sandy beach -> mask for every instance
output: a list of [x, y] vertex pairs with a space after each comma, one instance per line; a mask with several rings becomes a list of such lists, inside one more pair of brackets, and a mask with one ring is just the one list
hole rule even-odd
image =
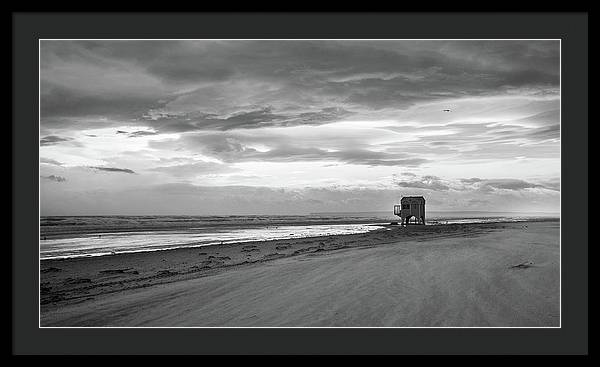
[[560, 256], [558, 219], [526, 222], [465, 224], [429, 226], [389, 226], [368, 233], [208, 246], [204, 247], [84, 258], [42, 260], [40, 277], [41, 326], [93, 326], [152, 327], [161, 326], [236, 327], [373, 327], [387, 326], [430, 327], [456, 326], [535, 327], [560, 326]]

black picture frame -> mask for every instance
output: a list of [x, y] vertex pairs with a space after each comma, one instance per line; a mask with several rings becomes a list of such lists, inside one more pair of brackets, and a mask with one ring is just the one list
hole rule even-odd
[[[12, 13], [12, 20], [12, 267], [12, 353], [17, 354], [362, 354], [588, 354], [588, 17], [587, 13]], [[330, 39], [334, 38], [459, 39], [561, 39], [561, 178], [561, 207], [563, 213], [581, 213], [585, 215], [563, 215], [561, 219], [561, 328], [537, 329], [518, 328], [496, 329], [349, 328], [313, 329], [257, 328], [246, 329], [108, 328], [82, 328], [48, 329], [38, 327], [38, 254], [39, 198], [37, 170], [39, 149], [38, 130], [38, 40], [43, 38], [196, 38], [301, 38]]]

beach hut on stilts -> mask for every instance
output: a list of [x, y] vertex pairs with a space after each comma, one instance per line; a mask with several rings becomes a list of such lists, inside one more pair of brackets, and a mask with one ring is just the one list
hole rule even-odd
[[400, 205], [394, 205], [394, 215], [400, 216], [402, 225], [414, 224], [418, 224], [425, 225], [425, 198], [422, 196], [406, 196], [401, 198]]

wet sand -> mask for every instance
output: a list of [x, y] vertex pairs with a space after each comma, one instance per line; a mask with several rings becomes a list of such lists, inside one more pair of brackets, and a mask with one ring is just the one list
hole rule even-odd
[[430, 326], [559, 326], [559, 222], [547, 220], [535, 222], [464, 224], [436, 226], [390, 226], [370, 233], [209, 246], [197, 248], [60, 260], [44, 260], [41, 264], [41, 326], [205, 326], [209, 327], [334, 326], [354, 327], [403, 326], [421, 327]]

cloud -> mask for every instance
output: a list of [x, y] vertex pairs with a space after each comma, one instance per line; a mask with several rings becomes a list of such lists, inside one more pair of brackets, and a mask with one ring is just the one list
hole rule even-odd
[[[208, 41], [44, 41], [41, 45], [41, 105], [43, 118], [60, 117], [102, 116], [143, 122], [162, 131], [189, 131], [193, 129], [247, 129], [268, 126], [291, 126], [297, 124], [324, 124], [358, 113], [389, 109], [401, 111], [418, 104], [454, 98], [508, 94], [518, 91], [537, 95], [559, 88], [559, 49], [556, 41], [318, 41]], [[153, 110], [180, 117], [173, 119], [154, 120], [142, 118]]]
[[485, 180], [483, 183], [484, 186], [498, 189], [511, 190], [521, 190], [531, 188], [540, 188], [544, 187], [544, 186], [517, 179], [493, 179], [489, 180]]
[[475, 177], [473, 178], [464, 178], [456, 180], [444, 180], [436, 176], [430, 175], [423, 175], [410, 180], [400, 179], [394, 175], [393, 178], [394, 184], [400, 187], [407, 188], [421, 189], [433, 191], [446, 191], [451, 190], [455, 192], [474, 192], [474, 190], [482, 192], [491, 192], [495, 190], [499, 190], [520, 191], [530, 189], [541, 189], [555, 191], [560, 191], [558, 183], [552, 180], [548, 181], [546, 184], [530, 182], [525, 180], [512, 178], [503, 178], [483, 179]]
[[235, 169], [226, 165], [212, 162], [195, 162], [191, 163], [151, 168], [150, 171], [163, 172], [175, 177], [191, 177], [208, 174], [231, 172], [237, 171]]
[[[53, 85], [49, 82], [44, 81], [44, 70], [42, 70], [42, 76], [40, 96], [41, 102], [41, 115], [43, 119], [52, 122], [51, 118], [57, 118], [59, 122], [75, 124], [80, 123], [82, 117], [94, 117], [98, 118], [111, 117], [117, 119], [130, 119], [140, 116], [150, 109], [163, 106], [158, 101], [163, 97], [158, 93], [149, 96], [143, 91], [130, 93], [122, 89], [120, 83], [109, 84], [106, 89], [115, 88], [107, 91], [98, 90], [82, 91], [78, 89], [79, 84], [72, 88], [68, 86]], [[95, 77], [94, 73], [81, 75], [82, 80], [92, 81]]]
[[153, 111], [143, 117], [144, 121], [153, 128], [165, 132], [180, 132], [214, 130], [223, 131], [238, 129], [251, 129], [279, 127], [317, 125], [339, 121], [345, 117], [352, 116], [352, 112], [340, 107], [327, 107], [316, 111], [292, 113], [274, 113], [274, 108], [270, 106], [244, 111], [239, 111], [229, 115], [220, 115], [201, 111], [179, 114], [162, 113], [158, 111]]
[[415, 188], [428, 190], [439, 191], [446, 191], [451, 188], [438, 177], [429, 175], [425, 175], [418, 179], [410, 180], [398, 180], [394, 183], [400, 187], [407, 188]]
[[[44, 185], [45, 199], [62, 208], [70, 205], [65, 198], [81, 193], [83, 206], [98, 202], [98, 211], [111, 212], [111, 206], [129, 211], [119, 203], [135, 200], [142, 212], [150, 197], [157, 213], [164, 207], [180, 213], [175, 203], [191, 213], [204, 204], [215, 210], [238, 210], [235, 201], [268, 212], [295, 205], [299, 211], [361, 209], [372, 208], [372, 202], [387, 207], [399, 192], [417, 192], [446, 207], [525, 207], [521, 200], [532, 200], [527, 205], [543, 207], [558, 202], [560, 162], [560, 45], [559, 41], [393, 41], [222, 41], [204, 40], [160, 41], [64, 41], [41, 41], [40, 50], [40, 145], [45, 156], [58, 160], [40, 159], [43, 175], [60, 174], [70, 178], [64, 185]], [[184, 182], [205, 185], [177, 189], [194, 193], [177, 195], [182, 200], [172, 204], [166, 186]], [[241, 182], [264, 189], [239, 188], [207, 188]], [[508, 172], [509, 176], [489, 177], [492, 172]], [[260, 199], [273, 196], [264, 206]], [[93, 172], [126, 173], [97, 175]], [[353, 187], [346, 191], [335, 185]], [[385, 193], [373, 189], [386, 187]], [[373, 188], [362, 192], [357, 187]], [[277, 184], [283, 192], [271, 188]], [[290, 189], [301, 186], [307, 190]]]
[[115, 134], [126, 135], [129, 137], [136, 137], [149, 136], [155, 135], [159, 134], [155, 131], [141, 130], [130, 132], [122, 130], [117, 130]]
[[560, 187], [561, 181], [560, 183], [560, 178], [552, 178], [554, 179], [544, 180], [540, 181], [540, 184], [544, 186], [545, 188], [556, 191], [560, 192]]
[[[165, 148], [176, 149], [186, 148], [229, 163], [252, 162], [335, 162], [350, 164], [372, 166], [397, 166], [412, 167], [422, 165], [430, 160], [424, 158], [415, 158], [403, 153], [389, 153], [361, 148], [354, 148], [350, 147], [337, 150], [306, 146], [300, 146], [293, 143], [285, 144], [288, 139], [264, 136], [258, 138], [244, 135], [202, 134], [204, 135], [189, 135], [180, 140], [161, 142], [151, 142], [150, 146], [154, 148], [167, 149]], [[270, 147], [266, 150], [259, 150], [253, 147], [254, 144], [265, 144]]]
[[59, 176], [54, 175], [51, 175], [47, 176], [41, 176], [42, 178], [53, 181], [58, 182], [65, 182], [66, 180], [66, 178]]
[[40, 163], [45, 164], [53, 165], [57, 166], [61, 166], [64, 165], [60, 162], [52, 159], [41, 157], [40, 158]]
[[[150, 142], [149, 146], [154, 149], [176, 150], [194, 152], [229, 163], [256, 162], [335, 162], [350, 164], [370, 166], [399, 166], [412, 167], [421, 165], [430, 161], [426, 158], [417, 157], [401, 152], [390, 152], [377, 150], [377, 145], [370, 145], [363, 132], [355, 132], [356, 136], [345, 137], [343, 129], [339, 131], [329, 130], [327, 135], [321, 134], [317, 131], [311, 136], [304, 137], [291, 134], [281, 134], [281, 132], [246, 133], [234, 132], [186, 134], [177, 139]], [[379, 136], [381, 132], [372, 132], [375, 137]]]
[[63, 142], [71, 140], [70, 138], [66, 138], [58, 136], [56, 136], [50, 135], [52, 136], [47, 136], [40, 139], [40, 144], [41, 146], [45, 146], [54, 145]]
[[461, 182], [469, 184], [478, 183], [485, 181], [479, 178], [465, 178], [460, 180]]
[[560, 191], [559, 187], [553, 184], [547, 185], [529, 182], [524, 180], [508, 178], [498, 179], [490, 179], [470, 178], [468, 179], [461, 179], [461, 182], [471, 185], [476, 185], [479, 189], [486, 190], [495, 189], [517, 191], [528, 189], [540, 188], [555, 191]]
[[471, 199], [467, 202], [469, 206], [475, 206], [488, 205], [492, 203], [492, 201], [491, 200], [483, 199]]
[[128, 134], [129, 137], [137, 137], [146, 136], [157, 135], [157, 132], [151, 131], [142, 130], [140, 131], [134, 131]]
[[135, 172], [133, 170], [124, 168], [106, 167], [98, 166], [90, 166], [89, 168], [96, 170], [110, 172], [122, 173], [135, 174]]
[[348, 149], [336, 151], [329, 151], [317, 148], [308, 148], [283, 146], [264, 152], [252, 151], [246, 152], [242, 149], [243, 154], [237, 161], [249, 160], [282, 162], [291, 161], [336, 161], [349, 164], [376, 166], [418, 166], [428, 161], [427, 159], [419, 158], [408, 158], [402, 154], [389, 154], [363, 149]]

